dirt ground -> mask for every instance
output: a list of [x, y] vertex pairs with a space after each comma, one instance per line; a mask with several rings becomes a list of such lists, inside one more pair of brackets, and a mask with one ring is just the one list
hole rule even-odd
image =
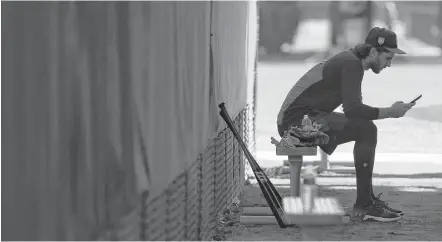
[[[402, 186], [393, 180], [386, 178], [379, 177], [377, 180], [379, 185], [374, 187], [375, 193], [383, 192], [382, 199], [388, 202], [392, 207], [402, 209], [406, 213], [400, 221], [386, 223], [376, 222], [349, 222], [343, 225], [322, 227], [322, 232], [326, 240], [331, 240], [335, 241], [339, 240], [354, 241], [362, 240], [366, 241], [371, 240], [392, 240], [409, 241], [413, 240], [428, 241], [442, 240], [442, 176], [432, 179], [434, 186], [426, 184], [422, 187], [419, 182], [420, 177], [410, 178], [406, 185]], [[302, 240], [300, 229], [291, 227], [283, 229], [276, 225], [244, 225], [239, 223], [239, 217], [242, 207], [249, 206], [266, 206], [266, 202], [262, 195], [261, 191], [257, 185], [245, 185], [240, 199], [241, 202], [236, 214], [232, 215], [232, 221], [230, 225], [224, 228], [225, 240], [232, 241], [275, 241]], [[352, 207], [356, 194], [354, 185], [346, 183], [339, 186], [320, 186], [319, 196], [332, 196], [337, 197], [344, 207]], [[289, 195], [288, 188], [276, 187], [283, 197]], [[330, 177], [331, 181], [336, 178]]]

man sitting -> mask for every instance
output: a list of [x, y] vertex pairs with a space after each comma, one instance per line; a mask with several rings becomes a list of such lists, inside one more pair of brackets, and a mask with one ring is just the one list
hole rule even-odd
[[[387, 203], [381, 200], [373, 194], [372, 185], [372, 177], [377, 139], [377, 127], [371, 120], [402, 117], [414, 104], [404, 103], [400, 101], [396, 102], [390, 107], [385, 108], [368, 106], [362, 102], [361, 85], [364, 75], [364, 71], [371, 69], [374, 73], [378, 74], [385, 68], [391, 66], [391, 62], [395, 55], [406, 53], [397, 47], [397, 38], [395, 33], [387, 29], [375, 27], [368, 34], [364, 43], [359, 44], [353, 48], [339, 53], [311, 68], [291, 89], [283, 103], [277, 118], [277, 126], [280, 137], [292, 126], [300, 126], [303, 117], [306, 113], [314, 121], [323, 125], [323, 131], [330, 137], [329, 144], [319, 146], [326, 153], [331, 155], [338, 145], [355, 140], [354, 153], [354, 163], [356, 172], [357, 190], [357, 198], [354, 207], [354, 214], [360, 216], [362, 220], [393, 221], [399, 220], [403, 212], [389, 207]], [[333, 112], [342, 104], [344, 113]]]

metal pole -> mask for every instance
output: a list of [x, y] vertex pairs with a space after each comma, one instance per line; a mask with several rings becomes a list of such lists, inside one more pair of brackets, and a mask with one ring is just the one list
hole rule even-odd
[[340, 28], [340, 19], [339, 6], [340, 2], [338, 1], [332, 1], [330, 4], [329, 14], [330, 18], [331, 26], [330, 43], [330, 47], [333, 48], [337, 46], [339, 30]]
[[438, 19], [437, 24], [438, 28], [439, 32], [438, 30], [439, 42], [439, 46], [441, 50], [441, 56], [442, 54], [442, 1], [440, 1], [439, 4]]
[[373, 2], [371, 1], [367, 1], [366, 10], [366, 33], [367, 33], [371, 30], [373, 22]]

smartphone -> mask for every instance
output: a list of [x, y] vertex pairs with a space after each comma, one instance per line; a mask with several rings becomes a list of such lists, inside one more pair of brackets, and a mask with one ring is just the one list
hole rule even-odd
[[410, 103], [414, 103], [422, 97], [422, 95], [419, 95], [419, 96], [412, 100]]

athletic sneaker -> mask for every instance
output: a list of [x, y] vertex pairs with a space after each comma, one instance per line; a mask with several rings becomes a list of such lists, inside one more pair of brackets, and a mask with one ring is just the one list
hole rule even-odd
[[384, 206], [385, 209], [393, 213], [395, 213], [401, 216], [405, 214], [401, 211], [396, 209], [394, 209], [390, 207], [389, 206], [387, 202], [380, 200], [380, 195], [381, 197], [382, 193], [379, 193], [377, 197], [374, 200], [375, 203], [379, 203], [383, 206]]
[[384, 208], [384, 206], [380, 203], [378, 203], [374, 202], [369, 205], [363, 208], [356, 207], [356, 205], [354, 206], [353, 213], [353, 217], [362, 220], [362, 221], [371, 220], [382, 222], [390, 222], [400, 220], [401, 216], [395, 213], [391, 212]]

